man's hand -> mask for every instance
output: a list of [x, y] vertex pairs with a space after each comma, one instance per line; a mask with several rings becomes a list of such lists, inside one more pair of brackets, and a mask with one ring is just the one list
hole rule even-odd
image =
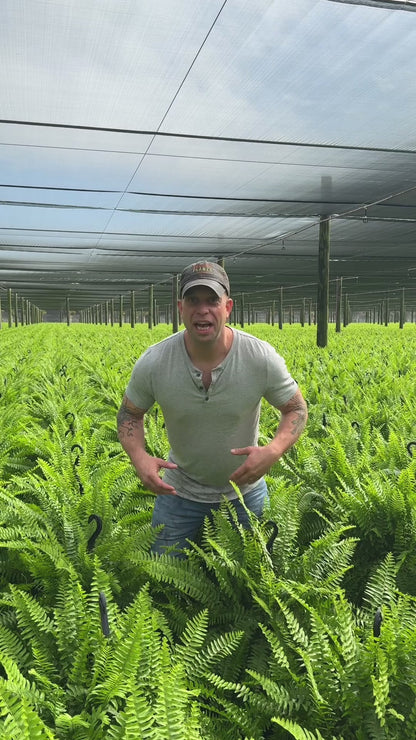
[[235, 470], [230, 480], [238, 485], [251, 484], [255, 482], [267, 472], [297, 440], [305, 427], [308, 414], [306, 403], [299, 388], [289, 401], [278, 408], [281, 413], [280, 422], [274, 438], [269, 444], [263, 447], [250, 446], [231, 450], [232, 454], [239, 455], [247, 455], [245, 462]]
[[145, 487], [157, 495], [176, 495], [176, 491], [173, 486], [169, 485], [163, 481], [159, 474], [161, 468], [168, 468], [170, 469], [177, 468], [176, 464], [164, 460], [160, 458], [156, 458], [142, 452], [138, 461], [132, 459], [133, 464], [140, 479]]
[[247, 460], [235, 470], [230, 479], [239, 486], [246, 484], [253, 484], [263, 476], [277, 460], [278, 458], [268, 446], [261, 447], [249, 446], [250, 447], [231, 449], [233, 455], [247, 455]]
[[146, 410], [135, 406], [125, 395], [117, 417], [117, 426], [118, 435], [121, 445], [128, 455], [140, 479], [145, 487], [157, 495], [176, 495], [176, 490], [162, 480], [159, 473], [162, 468], [177, 468], [177, 465], [159, 458], [153, 457], [146, 452], [145, 447], [144, 425], [143, 421]]

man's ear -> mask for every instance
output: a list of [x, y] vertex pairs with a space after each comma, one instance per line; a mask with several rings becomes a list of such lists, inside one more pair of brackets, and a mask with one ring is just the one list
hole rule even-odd
[[226, 305], [228, 317], [230, 315], [233, 307], [233, 301], [231, 298], [227, 298]]

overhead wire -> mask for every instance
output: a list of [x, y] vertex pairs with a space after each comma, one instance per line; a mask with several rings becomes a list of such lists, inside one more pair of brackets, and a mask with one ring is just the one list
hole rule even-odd
[[416, 149], [408, 149], [341, 144], [312, 142], [303, 142], [288, 140], [256, 139], [245, 137], [232, 137], [208, 135], [161, 131], [159, 129], [153, 130], [128, 129], [122, 128], [92, 126], [75, 124], [55, 123], [40, 121], [28, 121], [8, 119], [0, 119], [0, 124], [28, 126], [63, 129], [109, 133], [117, 133], [148, 136], [221, 142], [255, 144], [277, 146], [294, 146], [298, 147], [348, 151], [356, 151], [416, 155]]
[[106, 224], [104, 227], [103, 232], [105, 232], [107, 227], [111, 221], [113, 215], [120, 203], [123, 196], [139, 170], [153, 143], [155, 138], [164, 122], [188, 77], [198, 58], [205, 44], [217, 22], [228, 0], [223, 0], [222, 4], [197, 51], [187, 71], [175, 93], [159, 123], [158, 127], [135, 169], [120, 198]]

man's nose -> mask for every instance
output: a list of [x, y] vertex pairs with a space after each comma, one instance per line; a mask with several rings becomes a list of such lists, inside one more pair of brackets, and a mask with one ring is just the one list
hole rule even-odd
[[208, 311], [210, 307], [208, 302], [202, 301], [198, 304], [197, 310], [201, 313], [202, 312], [204, 313]]

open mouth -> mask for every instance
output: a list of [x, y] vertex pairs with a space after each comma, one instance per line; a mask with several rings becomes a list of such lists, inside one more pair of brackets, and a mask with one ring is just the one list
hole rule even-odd
[[196, 322], [194, 325], [198, 332], [207, 332], [212, 328], [212, 324], [209, 322]]

